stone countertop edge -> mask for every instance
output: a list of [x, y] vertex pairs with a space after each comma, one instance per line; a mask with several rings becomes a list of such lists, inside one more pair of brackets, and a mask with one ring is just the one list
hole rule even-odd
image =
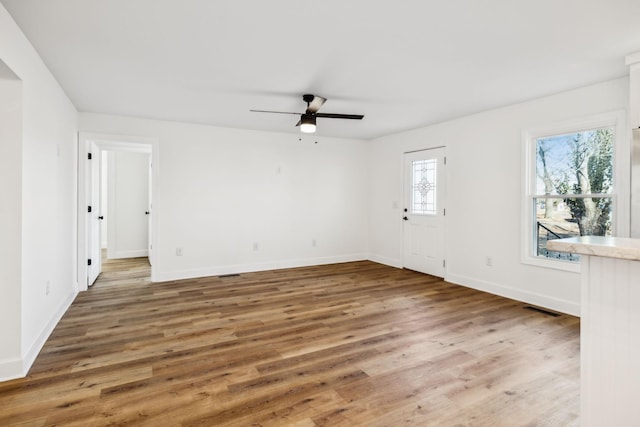
[[584, 255], [597, 256], [620, 259], [640, 261], [640, 239], [615, 237], [591, 236], [582, 236], [577, 237], [554, 240], [547, 241], [547, 249], [554, 251], [565, 252]]

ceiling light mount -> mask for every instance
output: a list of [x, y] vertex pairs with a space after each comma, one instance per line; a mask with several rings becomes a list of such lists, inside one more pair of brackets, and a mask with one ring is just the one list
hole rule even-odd
[[316, 95], [311, 94], [304, 94], [303, 97], [303, 101], [307, 103], [308, 106], [316, 97], [314, 96]]

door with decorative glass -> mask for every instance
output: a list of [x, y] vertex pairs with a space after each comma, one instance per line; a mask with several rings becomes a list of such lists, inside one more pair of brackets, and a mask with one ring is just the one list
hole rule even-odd
[[404, 239], [403, 264], [405, 268], [440, 277], [444, 277], [445, 269], [445, 257], [444, 223], [445, 209], [444, 204], [446, 187], [444, 170], [445, 160], [445, 147], [406, 153], [404, 157], [404, 208], [403, 235]]

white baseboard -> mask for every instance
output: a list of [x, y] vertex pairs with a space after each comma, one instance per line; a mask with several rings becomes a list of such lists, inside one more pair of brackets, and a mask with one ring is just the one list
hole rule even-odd
[[373, 254], [369, 254], [368, 258], [367, 259], [373, 262], [397, 268], [403, 268], [402, 261], [402, 260], [387, 257]]
[[486, 292], [545, 308], [575, 316], [580, 316], [580, 304], [575, 302], [555, 298], [490, 282], [476, 279], [466, 276], [452, 274], [448, 274], [444, 279], [448, 282]]
[[348, 254], [346, 255], [288, 260], [249, 264], [240, 264], [199, 269], [177, 271], [161, 272], [152, 275], [152, 282], [160, 282], [212, 276], [243, 273], [301, 267], [367, 260], [366, 254]]
[[77, 292], [75, 291], [70, 293], [44, 328], [40, 334], [31, 346], [29, 350], [19, 359], [13, 359], [4, 361], [0, 361], [0, 382], [18, 378], [25, 377], [45, 343], [53, 331], [76, 297]]
[[23, 363], [23, 359], [19, 358], [13, 359], [5, 359], [0, 361], [0, 382], [6, 381], [18, 378], [24, 377], [26, 374]]
[[118, 259], [131, 258], [144, 257], [148, 256], [148, 252], [147, 248], [142, 250], [117, 251], [112, 255], [114, 256], [109, 256], [110, 259]]
[[67, 297], [50, 320], [27, 352], [23, 357], [25, 369], [24, 375], [26, 375], [42, 348], [53, 331], [71, 305], [77, 295], [77, 292], [72, 292]]

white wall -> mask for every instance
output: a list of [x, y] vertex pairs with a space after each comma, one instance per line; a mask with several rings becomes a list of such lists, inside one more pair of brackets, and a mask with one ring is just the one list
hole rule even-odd
[[149, 154], [121, 151], [108, 151], [108, 209], [106, 218], [109, 232], [108, 253], [108, 258], [126, 258], [148, 256], [148, 224], [149, 216], [144, 214], [149, 208]]
[[[443, 145], [447, 147], [447, 176], [448, 196], [446, 224], [447, 280], [457, 283], [562, 311], [579, 314], [579, 274], [521, 264], [522, 214], [522, 131], [529, 128], [600, 113], [626, 109], [628, 101], [628, 79], [624, 78], [599, 84], [395, 135], [379, 138], [371, 142], [370, 165], [372, 171], [370, 208], [370, 249], [372, 259], [392, 265], [402, 266], [402, 186], [402, 152]], [[493, 267], [485, 266], [485, 256], [492, 256]], [[399, 209], [392, 209], [395, 201], [399, 202]]]
[[[208, 126], [80, 113], [80, 130], [96, 133], [150, 137], [159, 139], [154, 167], [158, 169], [157, 196], [153, 212], [157, 216], [157, 244], [154, 248], [154, 281], [363, 259], [367, 258], [367, 207], [368, 171], [365, 141], [318, 137], [318, 145], [311, 136], [301, 143], [297, 135], [221, 128]], [[176, 256], [176, 248], [181, 248], [183, 256]]]
[[[15, 181], [9, 198], [16, 201], [16, 187], [21, 195], [21, 221], [10, 217], [11, 225], [19, 230], [21, 247], [20, 313], [11, 310], [11, 319], [3, 319], [2, 328], [10, 328], [20, 334], [19, 349], [14, 341], [0, 343], [0, 379], [24, 375], [55, 325], [76, 294], [75, 261], [76, 140], [77, 112], [35, 51], [3, 6], [0, 5], [0, 58], [22, 82], [22, 123], [21, 160], [6, 170], [14, 176], [18, 167], [22, 178]], [[3, 297], [5, 288], [12, 289], [15, 283], [2, 283]], [[20, 246], [15, 246], [11, 251], [20, 251]]]
[[[21, 192], [22, 154], [22, 83], [1, 60], [0, 62], [0, 169], [1, 173], [0, 188], [1, 201], [0, 206], [0, 286], [1, 293], [0, 304], [0, 363], [13, 364], [15, 369], [22, 369], [19, 362], [21, 357], [20, 349], [21, 339], [20, 329], [12, 327], [21, 318], [21, 232], [22, 196]], [[3, 373], [0, 368], [0, 380]]]

